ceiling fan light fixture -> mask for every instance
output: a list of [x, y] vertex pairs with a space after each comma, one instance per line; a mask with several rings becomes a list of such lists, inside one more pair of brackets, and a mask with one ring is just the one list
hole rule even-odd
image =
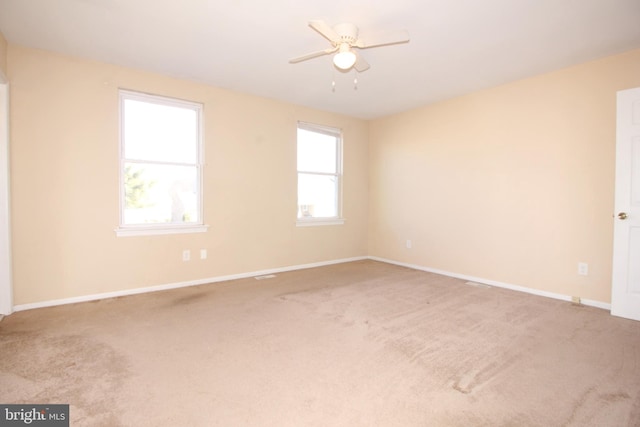
[[339, 52], [334, 55], [333, 60], [334, 65], [338, 68], [344, 70], [348, 70], [353, 67], [356, 61], [356, 56], [354, 52], [352, 52], [348, 43], [342, 43], [340, 46]]

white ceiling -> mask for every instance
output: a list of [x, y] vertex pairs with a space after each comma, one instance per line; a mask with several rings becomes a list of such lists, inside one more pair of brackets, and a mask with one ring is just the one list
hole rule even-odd
[[[0, 0], [0, 30], [9, 42], [151, 71], [206, 83], [215, 86], [367, 119], [384, 116], [477, 90], [640, 47], [640, 0], [273, 0], [10, 0]], [[329, 55], [292, 65], [288, 59], [328, 47], [328, 42], [306, 25], [311, 19], [321, 19], [332, 25], [350, 21], [359, 27], [361, 36], [396, 30], [408, 30], [411, 39], [410, 43], [360, 51], [372, 68], [358, 75], [358, 89], [354, 90], [353, 82], [356, 72], [342, 73], [334, 70]], [[335, 78], [335, 93], [331, 88]]]

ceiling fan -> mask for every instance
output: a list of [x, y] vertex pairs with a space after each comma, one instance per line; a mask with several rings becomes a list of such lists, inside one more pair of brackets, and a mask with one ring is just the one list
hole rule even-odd
[[388, 35], [378, 38], [371, 38], [366, 41], [358, 37], [358, 29], [354, 24], [346, 23], [342, 23], [331, 27], [321, 20], [313, 20], [309, 22], [309, 26], [331, 42], [332, 47], [291, 59], [289, 63], [296, 63], [308, 60], [314, 58], [335, 53], [333, 60], [334, 65], [340, 70], [347, 71], [353, 68], [360, 73], [370, 68], [370, 65], [359, 55], [355, 49], [366, 49], [370, 48], [409, 42], [409, 34], [405, 31], [401, 31], [394, 34]]

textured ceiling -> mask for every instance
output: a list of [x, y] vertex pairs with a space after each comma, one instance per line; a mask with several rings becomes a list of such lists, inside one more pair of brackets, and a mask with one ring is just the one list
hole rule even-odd
[[[237, 0], [233, 2], [216, 0], [0, 0], [0, 29], [8, 42], [165, 74], [242, 92], [367, 119], [388, 115], [463, 94], [594, 59], [640, 47], [640, 0], [342, 0], [304, 1], [296, 0]], [[411, 35], [410, 43], [360, 51], [372, 68], [358, 75], [358, 89], [354, 90], [355, 71], [344, 73], [335, 70], [328, 55], [297, 64], [288, 63], [291, 58], [328, 47], [328, 42], [306, 25], [311, 19], [321, 19], [332, 25], [349, 21], [357, 25], [363, 38], [386, 31], [405, 30]]]

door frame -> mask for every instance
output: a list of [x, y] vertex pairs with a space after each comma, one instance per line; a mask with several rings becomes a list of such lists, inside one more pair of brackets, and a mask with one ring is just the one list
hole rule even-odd
[[8, 80], [0, 69], [0, 315], [10, 315], [13, 311], [12, 261], [11, 254], [10, 198], [10, 173], [9, 140], [10, 136], [9, 127], [9, 85]]

